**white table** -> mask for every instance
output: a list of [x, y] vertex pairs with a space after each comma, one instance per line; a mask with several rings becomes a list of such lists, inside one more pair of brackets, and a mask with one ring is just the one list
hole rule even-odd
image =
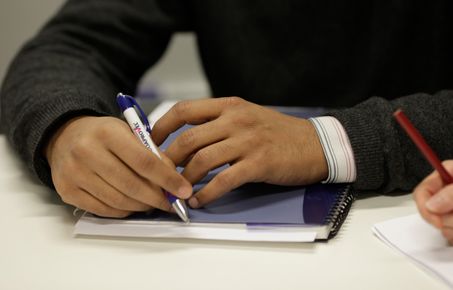
[[295, 243], [261, 243], [157, 239], [74, 238], [72, 233], [76, 218], [72, 216], [72, 208], [62, 204], [56, 194], [40, 184], [37, 179], [32, 177], [7, 144], [5, 136], [0, 135], [0, 289], [10, 290], [53, 289], [135, 289], [299, 289], [448, 289], [445, 285], [418, 268], [405, 257], [386, 246], [371, 233], [373, 223], [416, 212], [410, 196], [389, 197], [381, 196], [356, 201], [338, 236], [326, 243], [303, 244]]

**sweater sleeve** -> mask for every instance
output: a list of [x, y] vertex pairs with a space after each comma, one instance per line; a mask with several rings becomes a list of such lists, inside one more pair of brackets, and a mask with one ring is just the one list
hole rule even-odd
[[42, 153], [42, 148], [51, 134], [65, 121], [77, 115], [114, 115], [119, 114], [114, 102], [117, 92], [133, 93], [139, 79], [148, 68], [156, 62], [163, 53], [173, 32], [189, 29], [184, 7], [175, 1], [141, 0], [132, 1], [112, 0], [69, 0], [60, 10], [41, 30], [36, 36], [25, 44], [12, 63], [3, 84], [0, 97], [3, 128], [10, 141], [27, 164], [45, 184], [52, 186], [50, 169]]
[[343, 125], [349, 137], [354, 154], [357, 171], [357, 178], [354, 186], [359, 191], [374, 191], [385, 193], [397, 190], [409, 191], [413, 189], [415, 185], [433, 169], [399, 125], [393, 117], [393, 113], [397, 108], [401, 108], [437, 154], [441, 160], [453, 158], [453, 91], [442, 91], [432, 95], [421, 93], [395, 99], [391, 101], [378, 97], [374, 97], [351, 108], [331, 112], [329, 115], [336, 117]]

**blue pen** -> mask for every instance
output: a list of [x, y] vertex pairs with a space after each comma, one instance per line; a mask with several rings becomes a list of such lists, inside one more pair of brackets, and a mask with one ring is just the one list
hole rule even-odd
[[[146, 147], [152, 151], [155, 155], [162, 159], [159, 152], [157, 147], [152, 140], [150, 136], [151, 130], [148, 120], [146, 116], [140, 107], [135, 100], [135, 99], [130, 96], [119, 93], [117, 96], [117, 102], [126, 120], [130, 127], [133, 132], [142, 143]], [[176, 197], [164, 189], [164, 193], [168, 200], [180, 218], [186, 223], [190, 222], [186, 205], [184, 201]], [[141, 116], [141, 117], [137, 114], [137, 109]]]

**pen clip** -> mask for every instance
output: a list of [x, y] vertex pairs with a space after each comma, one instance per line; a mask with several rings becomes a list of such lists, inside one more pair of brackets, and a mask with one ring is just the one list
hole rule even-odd
[[123, 96], [129, 100], [136, 111], [138, 111], [140, 119], [142, 120], [142, 122], [145, 126], [148, 133], [151, 134], [151, 128], [148, 119], [146, 115], [134, 98], [129, 95], [121, 94]]

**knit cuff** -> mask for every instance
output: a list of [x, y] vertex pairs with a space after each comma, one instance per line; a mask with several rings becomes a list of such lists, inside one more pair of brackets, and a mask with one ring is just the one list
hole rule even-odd
[[12, 136], [13, 142], [27, 148], [19, 149], [31, 170], [36, 174], [43, 183], [52, 188], [54, 187], [52, 180], [50, 167], [43, 153], [43, 148], [47, 143], [52, 134], [62, 125], [69, 120], [77, 116], [86, 115], [96, 116], [107, 115], [112, 115], [116, 113], [113, 105], [99, 103], [99, 98], [92, 95], [79, 93], [81, 94], [64, 94], [57, 98], [53, 98], [51, 102], [40, 103], [36, 105], [26, 114], [17, 119], [17, 129]]
[[[335, 117], [343, 126], [349, 138], [355, 160], [357, 177], [353, 187], [362, 190], [375, 190], [381, 187], [385, 180], [384, 171], [384, 154], [379, 134], [376, 129], [380, 125], [372, 123], [378, 121], [376, 120], [370, 122], [370, 118], [362, 118], [363, 114], [368, 114], [362, 109], [351, 108], [339, 111], [330, 112], [328, 115]], [[367, 112], [370, 114], [373, 112]]]

